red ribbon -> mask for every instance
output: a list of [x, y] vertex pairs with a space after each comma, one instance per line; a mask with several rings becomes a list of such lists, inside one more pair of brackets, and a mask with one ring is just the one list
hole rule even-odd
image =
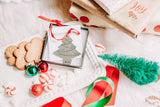
[[[86, 99], [82, 106], [82, 107], [91, 103], [95, 102], [99, 100], [103, 94], [104, 93], [105, 93], [104, 96], [105, 97], [109, 96], [112, 92], [112, 88], [111, 87], [108, 83], [103, 80], [98, 82], [97, 82], [94, 87], [90, 94], [89, 95]], [[116, 68], [112, 66], [107, 65], [106, 68], [106, 77], [110, 78], [113, 82], [114, 84], [114, 91], [111, 99], [107, 105], [114, 105], [115, 103], [116, 94], [119, 78], [119, 70]]]
[[45, 17], [43, 16], [38, 16], [38, 18], [39, 18], [46, 21], [53, 23], [55, 23], [60, 26], [64, 26], [65, 25], [61, 24], [61, 21], [57, 20], [53, 20]]
[[[94, 102], [100, 99], [104, 92], [105, 92], [104, 97], [105, 97], [111, 94], [112, 93], [112, 89], [110, 85], [106, 82], [103, 80], [98, 82], [97, 82], [94, 87], [90, 94], [89, 95], [84, 102], [82, 106], [82, 107], [89, 104]], [[111, 99], [107, 105], [114, 105], [115, 103], [116, 94], [119, 78], [119, 70], [116, 68], [112, 66], [108, 65], [106, 67], [106, 77], [110, 78], [113, 81], [114, 85], [114, 92]], [[72, 105], [62, 97], [58, 98], [47, 104], [41, 107], [53, 107], [51, 106], [58, 107], [72, 107]]]
[[60, 22], [62, 21], [57, 20], [53, 20], [42, 16], [38, 16], [38, 18], [39, 18], [46, 21], [51, 22], [50, 30], [51, 34], [52, 37], [57, 40], [62, 40], [66, 38], [68, 34], [72, 33], [70, 32], [74, 30], [75, 32], [76, 30], [76, 34], [79, 35], [81, 33], [79, 31], [73, 28], [70, 28], [65, 36], [60, 39], [56, 39], [55, 36], [54, 36], [52, 31], [53, 23], [55, 23], [60, 26], [63, 27], [64, 25]]
[[51, 102], [44, 105], [41, 107], [72, 107], [72, 105], [66, 100], [62, 97], [60, 97], [52, 101]]
[[[107, 77], [111, 79], [113, 81], [114, 85], [114, 91], [112, 95], [112, 97], [110, 101], [107, 105], [114, 105], [115, 103], [117, 89], [119, 80], [119, 70], [116, 68], [112, 66], [108, 65], [104, 68], [106, 68], [106, 74], [107, 72], [106, 77]], [[107, 91], [105, 96], [107, 96], [110, 94], [107, 95]]]
[[89, 95], [84, 102], [82, 106], [82, 107], [86, 105], [90, 104], [99, 100], [103, 94], [104, 92], [109, 91], [105, 89], [112, 89], [111, 87], [109, 88], [106, 87], [111, 86], [103, 80], [98, 82], [97, 82], [94, 87], [93, 89]]

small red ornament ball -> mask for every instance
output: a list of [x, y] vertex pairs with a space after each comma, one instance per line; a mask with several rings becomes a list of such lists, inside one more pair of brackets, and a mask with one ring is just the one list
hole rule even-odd
[[39, 71], [43, 73], [47, 72], [48, 70], [48, 64], [44, 61], [40, 61], [38, 64]]
[[31, 89], [31, 91], [34, 96], [38, 96], [42, 94], [44, 89], [42, 85], [40, 84], [34, 84]]

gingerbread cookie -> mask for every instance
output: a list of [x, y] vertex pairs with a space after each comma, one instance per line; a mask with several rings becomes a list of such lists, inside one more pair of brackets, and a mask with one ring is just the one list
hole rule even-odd
[[14, 50], [17, 49], [17, 46], [12, 45], [10, 46], [6, 49], [5, 54], [8, 60], [8, 64], [10, 65], [14, 65], [16, 61], [16, 59], [14, 55], [13, 54]]
[[14, 50], [14, 54], [16, 57], [16, 65], [15, 63], [16, 68], [18, 68], [20, 70], [25, 70], [25, 65], [26, 67], [27, 61], [26, 63], [24, 56], [25, 58], [26, 51], [24, 47], [25, 47], [25, 45], [29, 42], [24, 41], [19, 44], [18, 49]]
[[27, 43], [25, 47], [27, 51], [25, 58], [25, 59], [28, 63], [32, 63], [35, 62], [35, 61], [40, 59], [43, 47], [43, 40], [37, 37], [36, 37], [32, 39], [30, 43]]

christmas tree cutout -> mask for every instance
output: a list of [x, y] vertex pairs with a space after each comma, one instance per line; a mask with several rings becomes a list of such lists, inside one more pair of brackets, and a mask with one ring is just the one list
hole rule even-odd
[[76, 50], [76, 46], [71, 42], [73, 41], [68, 35], [62, 42], [62, 44], [58, 47], [59, 49], [58, 50], [54, 52], [54, 56], [55, 55], [63, 59], [63, 64], [71, 64], [72, 60], [72, 58], [76, 57], [80, 55], [80, 54], [81, 53]]

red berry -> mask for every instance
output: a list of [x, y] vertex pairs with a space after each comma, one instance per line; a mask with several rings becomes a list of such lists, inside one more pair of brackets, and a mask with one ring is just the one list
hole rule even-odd
[[40, 84], [36, 84], [32, 86], [31, 91], [34, 96], [38, 96], [42, 94], [44, 89], [42, 88], [44, 87]]

